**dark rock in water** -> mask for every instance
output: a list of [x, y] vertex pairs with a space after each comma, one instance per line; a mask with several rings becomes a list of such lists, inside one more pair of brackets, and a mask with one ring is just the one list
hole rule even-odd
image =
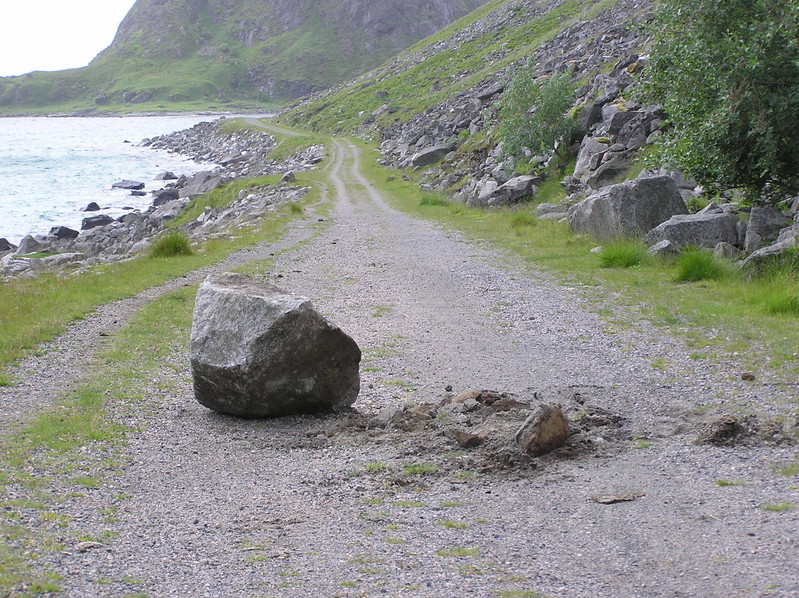
[[178, 199], [180, 194], [177, 189], [162, 189], [154, 193], [153, 206], [160, 206], [174, 200]]
[[130, 192], [132, 196], [141, 197], [145, 196], [148, 194], [144, 191], [138, 190], [134, 190]]
[[11, 243], [5, 238], [0, 238], [0, 252], [4, 252], [16, 250], [17, 246]]
[[154, 180], [177, 180], [178, 178], [173, 172], [169, 171], [165, 171], [161, 173], [160, 173], [156, 176]]
[[87, 230], [106, 225], [115, 222], [113, 218], [107, 215], [99, 215], [97, 216], [89, 217], [82, 220], [81, 230]]
[[54, 237], [58, 239], [74, 239], [79, 236], [79, 232], [64, 226], [55, 226], [49, 231], [49, 235]]
[[90, 202], [83, 211], [89, 212], [98, 211], [101, 209], [99, 205], [95, 202]]
[[145, 184], [141, 182], [128, 180], [123, 180], [112, 184], [112, 188], [116, 188], [130, 190], [140, 190], [144, 188]]
[[541, 456], [561, 447], [565, 444], [571, 433], [568, 421], [560, 408], [554, 405], [543, 404], [538, 406], [519, 429], [516, 434], [516, 442], [523, 452], [534, 457]]
[[200, 403], [215, 411], [249, 418], [270, 417], [346, 408], [356, 400], [360, 389], [359, 366], [361, 353], [355, 341], [316, 312], [307, 299], [290, 295], [272, 285], [262, 283], [240, 274], [210, 275], [199, 289], [196, 300], [191, 337], [191, 359], [195, 396]]

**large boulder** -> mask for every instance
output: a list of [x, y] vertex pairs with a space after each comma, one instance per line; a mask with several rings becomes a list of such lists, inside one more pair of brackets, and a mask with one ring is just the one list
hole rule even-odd
[[651, 230], [645, 237], [645, 242], [651, 246], [666, 239], [679, 247], [693, 246], [714, 248], [718, 243], [728, 243], [735, 246], [739, 246], [738, 220], [734, 215], [725, 213], [704, 213], [706, 214], [676, 215]]
[[316, 312], [308, 299], [291, 295], [270, 284], [262, 283], [240, 274], [225, 273], [208, 277], [199, 288], [195, 306], [191, 336], [191, 359], [195, 396], [200, 403], [214, 411], [250, 418], [273, 417], [346, 408], [356, 400], [360, 389], [359, 368], [361, 353], [355, 341]]
[[511, 179], [499, 186], [493, 185], [487, 185], [479, 195], [466, 204], [470, 207], [507, 205], [514, 203], [525, 197], [534, 195], [537, 190], [535, 183], [540, 182], [540, 178], [532, 175], [522, 175]]
[[688, 210], [673, 180], [666, 176], [655, 176], [642, 178], [607, 187], [587, 198], [572, 208], [569, 213], [569, 222], [574, 232], [590, 234], [601, 240], [609, 240], [621, 237], [632, 237], [642, 235], [656, 226], [677, 214], [685, 214]]
[[435, 145], [423, 149], [413, 155], [411, 159], [411, 162], [414, 167], [422, 167], [431, 165], [436, 163], [443, 159], [447, 154], [455, 148], [455, 143], [450, 143], [448, 144]]
[[777, 240], [781, 230], [790, 225], [791, 219], [775, 208], [770, 206], [757, 206], [752, 208], [746, 232], [746, 237], [744, 245], [744, 249], [747, 253], [751, 253], [759, 249], [771, 244]]

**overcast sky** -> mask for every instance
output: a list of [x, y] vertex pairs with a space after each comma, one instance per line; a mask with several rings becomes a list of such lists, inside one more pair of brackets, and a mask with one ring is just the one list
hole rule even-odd
[[84, 66], [111, 43], [118, 26], [136, 0], [2, 0], [0, 7], [0, 76], [18, 75], [37, 70], [53, 71]]

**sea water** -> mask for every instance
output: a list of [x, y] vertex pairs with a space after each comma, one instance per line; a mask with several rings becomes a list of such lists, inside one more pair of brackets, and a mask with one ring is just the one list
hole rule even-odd
[[[153, 180], [160, 172], [168, 170], [178, 175], [195, 173], [210, 167], [178, 155], [139, 146], [142, 139], [189, 128], [198, 122], [213, 120], [215, 116], [181, 115], [176, 116], [94, 117], [60, 117], [0, 118], [0, 236], [16, 244], [27, 234], [47, 233], [53, 226], [64, 225], [79, 231], [83, 217], [101, 214], [117, 217], [134, 209], [145, 209], [151, 204], [152, 196], [136, 197], [126, 190], [112, 189], [112, 184], [123, 179], [145, 182], [145, 191], [162, 188], [165, 182]], [[83, 211], [90, 202], [95, 202], [103, 208], [100, 212], [87, 213]]]

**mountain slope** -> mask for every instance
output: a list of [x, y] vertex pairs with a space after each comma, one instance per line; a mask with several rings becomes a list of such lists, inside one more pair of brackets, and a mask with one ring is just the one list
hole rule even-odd
[[296, 126], [341, 133], [357, 132], [369, 136], [383, 135], [388, 129], [446, 104], [450, 100], [475, 98], [483, 94], [500, 91], [511, 70], [528, 61], [532, 62], [540, 75], [573, 67], [577, 76], [589, 77], [625, 55], [637, 37], [636, 23], [652, 6], [652, 0], [491, 0], [478, 9], [429, 38], [419, 42], [380, 67], [352, 81], [298, 102], [283, 113], [281, 119]]
[[379, 3], [361, 0], [138, 0], [121, 24], [113, 43], [86, 68], [50, 73], [33, 73], [18, 77], [0, 78], [0, 113], [90, 109], [121, 109], [125, 104], [138, 110], [149, 109], [212, 107], [258, 102], [277, 103], [338, 84], [378, 65], [396, 53], [484, 4], [487, 0], [384, 0]]

